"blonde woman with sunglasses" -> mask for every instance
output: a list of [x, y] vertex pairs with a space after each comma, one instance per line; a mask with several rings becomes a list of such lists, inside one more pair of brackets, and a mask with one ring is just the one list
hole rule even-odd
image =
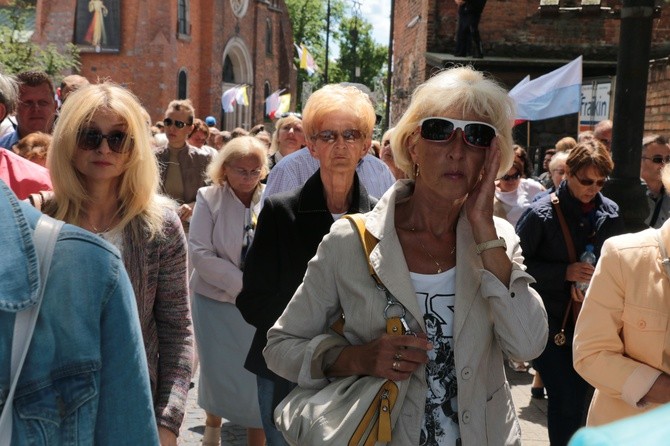
[[[54, 196], [41, 207], [45, 213], [93, 232], [116, 246], [120, 251], [135, 294], [147, 359], [155, 412], [161, 446], [175, 445], [183, 417], [190, 380], [193, 351], [192, 325], [188, 299], [186, 239], [173, 202], [157, 193], [159, 183], [158, 166], [151, 147], [149, 127], [145, 120], [143, 109], [134, 95], [122, 87], [109, 83], [84, 87], [71, 94], [63, 107], [53, 136], [52, 147], [48, 154], [47, 163], [53, 179]], [[125, 398], [122, 393], [118, 395], [120, 405]]]
[[[403, 398], [393, 411], [392, 445], [446, 444], [453, 445], [521, 444], [521, 434], [504, 368], [504, 355], [522, 361], [532, 359], [543, 350], [547, 334], [546, 314], [539, 296], [529, 286], [533, 278], [524, 272], [520, 247], [512, 225], [493, 216], [494, 180], [510, 168], [513, 158], [511, 130], [512, 105], [504, 88], [471, 67], [461, 67], [441, 72], [418, 87], [407, 110], [398, 123], [390, 139], [396, 164], [410, 179], [397, 181], [365, 218], [367, 231], [379, 241], [368, 259], [364, 255], [357, 231], [348, 220], [337, 220], [320, 245], [288, 307], [268, 333], [268, 344], [264, 352], [269, 367], [281, 376], [304, 387], [319, 388], [338, 377], [366, 375], [398, 381]], [[387, 336], [384, 314], [387, 297], [370, 275], [369, 263], [385, 287], [406, 310], [404, 323], [413, 336]], [[344, 313], [344, 338], [327, 332], [327, 327]]]
[[[588, 244], [593, 245], [595, 255], [599, 257], [603, 243], [610, 237], [624, 232], [624, 223], [616, 203], [602, 195], [601, 191], [614, 165], [608, 150], [597, 139], [580, 143], [571, 150], [566, 162], [566, 177], [559, 185], [555, 193], [539, 199], [530, 206], [521, 217], [515, 229], [520, 237], [528, 271], [537, 281], [532, 285], [540, 294], [547, 310], [550, 336], [543, 353], [533, 361], [533, 366], [541, 374], [548, 397], [548, 429], [551, 445], [565, 445], [578, 428], [584, 424], [588, 402], [588, 384], [578, 375], [573, 366], [572, 345], [575, 323], [573, 305], [579, 306], [584, 297], [581, 291], [573, 286], [574, 282], [589, 282], [594, 271], [594, 266], [578, 260]], [[571, 239], [567, 242], [561, 225], [561, 214]], [[569, 247], [575, 251], [575, 260], [570, 260]]]

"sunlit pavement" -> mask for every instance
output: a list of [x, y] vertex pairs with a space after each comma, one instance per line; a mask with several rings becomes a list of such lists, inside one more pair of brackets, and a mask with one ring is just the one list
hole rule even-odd
[[[526, 446], [544, 446], [549, 445], [546, 425], [547, 399], [536, 399], [531, 397], [532, 368], [530, 372], [515, 372], [507, 366], [506, 371], [511, 387], [512, 394], [519, 418], [522, 431], [522, 443]], [[197, 372], [194, 380], [196, 386], [190, 390], [187, 405], [187, 410], [178, 443], [181, 446], [200, 446], [205, 424], [205, 412], [197, 406]], [[222, 446], [246, 446], [246, 429], [228, 422], [224, 421], [222, 432]]]

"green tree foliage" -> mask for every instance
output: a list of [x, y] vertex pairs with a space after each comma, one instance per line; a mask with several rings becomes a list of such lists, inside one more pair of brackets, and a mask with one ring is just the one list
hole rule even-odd
[[42, 47], [31, 41], [30, 37], [32, 30], [27, 27], [28, 18], [34, 15], [35, 5], [35, 0], [13, 0], [7, 7], [0, 10], [0, 69], [7, 74], [14, 74], [29, 70], [37, 70], [44, 71], [52, 77], [57, 77], [65, 70], [80, 68], [79, 53], [76, 45], [70, 43], [62, 50], [51, 44]]
[[[372, 25], [361, 17], [352, 17], [352, 0], [330, 0], [330, 44], [328, 78], [330, 83], [347, 81], [361, 83], [373, 90], [385, 84], [387, 52], [387, 47], [376, 43], [372, 37]], [[319, 68], [317, 74], [310, 76], [302, 69], [298, 69], [298, 109], [301, 109], [302, 86], [304, 82], [312, 82], [314, 90], [320, 88], [325, 82], [325, 60], [327, 0], [285, 0], [288, 8], [295, 43], [306, 45]], [[383, 98], [379, 97], [377, 102], [378, 114], [385, 116]], [[336, 44], [339, 49], [339, 59], [334, 59], [332, 50]], [[360, 67], [360, 75], [356, 75], [355, 66]], [[296, 53], [295, 60], [296, 66], [300, 66]]]
[[[372, 25], [360, 17], [344, 18], [340, 25], [340, 32], [338, 36], [339, 54], [339, 59], [330, 74], [331, 82], [340, 82], [344, 81], [362, 83], [373, 89], [376, 78], [385, 74], [386, 69], [385, 65], [388, 54], [387, 46], [379, 45], [372, 39]], [[360, 68], [357, 73], [356, 67]]]
[[[294, 41], [298, 46], [304, 44], [309, 50], [319, 68], [318, 72], [310, 77], [305, 70], [299, 69], [297, 85], [298, 97], [298, 109], [301, 108], [300, 100], [303, 82], [313, 82], [315, 90], [324, 84], [326, 63], [326, 47], [327, 1], [321, 0], [286, 0], [293, 32]], [[339, 25], [344, 16], [346, 0], [330, 0], [330, 48], [337, 38], [339, 31]], [[299, 68], [299, 61], [295, 52], [295, 66]], [[333, 58], [331, 52], [328, 59]]]

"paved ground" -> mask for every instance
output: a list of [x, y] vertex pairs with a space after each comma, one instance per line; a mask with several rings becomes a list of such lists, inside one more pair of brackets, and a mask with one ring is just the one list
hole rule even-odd
[[[524, 446], [548, 446], [549, 442], [547, 434], [546, 423], [547, 401], [531, 398], [530, 392], [532, 377], [531, 373], [525, 373], [515, 372], [508, 368], [507, 373], [511, 386], [512, 394], [521, 425], [523, 442]], [[186, 415], [178, 443], [181, 446], [199, 446], [204, 430], [205, 418], [204, 411], [197, 406], [197, 386], [189, 392]], [[225, 421], [222, 430], [222, 446], [246, 446], [246, 429]]]

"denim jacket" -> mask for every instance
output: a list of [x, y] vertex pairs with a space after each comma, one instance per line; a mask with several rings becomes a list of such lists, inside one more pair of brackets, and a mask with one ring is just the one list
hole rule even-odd
[[[130, 283], [117, 250], [99, 237], [71, 225], [65, 225], [59, 235], [37, 323], [14, 398], [12, 445], [157, 445], [158, 441], [146, 361], [135, 301]], [[40, 287], [39, 266], [31, 236], [41, 213], [29, 205], [19, 202], [4, 183], [0, 181], [0, 290], [0, 407], [4, 407], [10, 385], [9, 368], [15, 313], [35, 304]]]

